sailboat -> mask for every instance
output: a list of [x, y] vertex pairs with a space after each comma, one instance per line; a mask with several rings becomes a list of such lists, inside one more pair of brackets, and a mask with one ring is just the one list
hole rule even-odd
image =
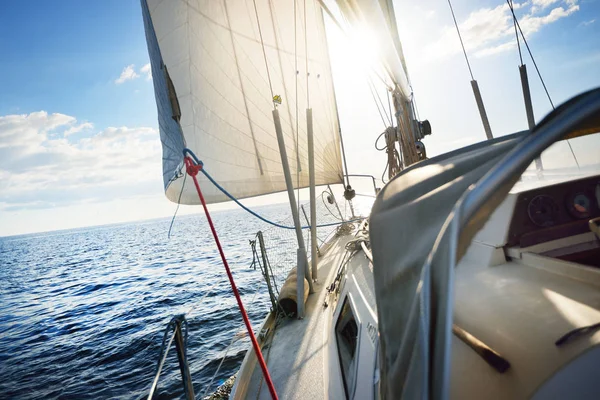
[[[555, 176], [545, 171], [534, 179], [525, 179], [527, 168], [553, 143], [598, 132], [600, 125], [600, 89], [576, 96], [524, 131], [486, 141], [428, 159], [422, 139], [432, 132], [428, 121], [418, 121], [391, 0], [338, 0], [333, 12], [323, 0], [263, 0], [142, 0], [142, 10], [152, 71], [163, 151], [163, 176], [167, 198], [179, 204], [203, 204], [235, 294], [237, 290], [205, 204], [233, 200], [256, 217], [265, 219], [238, 200], [269, 193], [287, 191], [294, 226], [297, 238], [296, 263], [286, 284], [288, 289], [257, 330], [245, 321], [252, 343], [235, 378], [230, 398], [434, 399], [461, 398], [591, 398], [600, 392], [600, 227], [600, 173], [579, 170]], [[345, 201], [354, 199], [345, 162], [325, 29], [325, 18], [337, 19], [336, 12], [350, 26], [370, 29], [381, 50], [381, 77], [393, 99], [396, 121], [385, 133], [390, 181], [378, 193], [370, 216], [343, 221], [322, 246], [316, 241], [315, 186], [343, 183]], [[170, 342], [176, 341], [186, 398], [195, 398], [181, 337], [181, 321], [176, 321]], [[307, 228], [301, 225], [294, 189], [310, 187], [311, 215]], [[302, 229], [312, 232], [308, 252]], [[481, 112], [479, 89], [472, 85]], [[153, 395], [160, 372], [159, 368], [149, 398]]]

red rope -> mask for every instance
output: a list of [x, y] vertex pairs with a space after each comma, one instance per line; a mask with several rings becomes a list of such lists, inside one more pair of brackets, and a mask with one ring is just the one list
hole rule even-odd
[[250, 322], [244, 307], [238, 290], [235, 283], [215, 228], [208, 210], [196, 176], [202, 167], [194, 163], [190, 157], [185, 157], [186, 172], [192, 177], [200, 200], [204, 209], [211, 230], [217, 246], [224, 266], [241, 313], [253, 346], [255, 352], [271, 395], [272, 399], [278, 399], [275, 389], [258, 343], [255, 336]]

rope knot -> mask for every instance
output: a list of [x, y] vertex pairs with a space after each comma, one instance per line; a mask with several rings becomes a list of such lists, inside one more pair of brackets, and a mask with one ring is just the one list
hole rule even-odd
[[197, 176], [198, 172], [202, 169], [203, 165], [202, 163], [198, 164], [194, 163], [194, 161], [188, 156], [186, 156], [184, 160], [185, 160], [186, 170], [187, 174], [193, 177]]

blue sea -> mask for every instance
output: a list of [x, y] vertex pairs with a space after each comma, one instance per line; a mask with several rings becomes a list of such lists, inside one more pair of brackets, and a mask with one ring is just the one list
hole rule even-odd
[[[170, 319], [176, 314], [185, 314], [188, 322], [188, 356], [196, 397], [212, 392], [221, 383], [237, 371], [249, 346], [249, 338], [243, 332], [242, 320], [204, 214], [176, 217], [170, 239], [168, 235], [170, 218], [164, 219], [0, 238], [0, 399], [71, 399], [94, 398], [137, 399], [146, 398], [156, 371], [163, 334]], [[280, 282], [295, 264], [296, 241], [293, 231], [270, 227], [242, 210], [231, 210], [212, 213], [226, 254], [255, 331], [269, 311], [270, 303], [260, 268], [251, 267], [253, 257], [250, 244], [258, 230], [264, 231], [269, 255], [275, 273]], [[183, 393], [176, 353], [173, 345], [161, 375], [156, 398], [181, 398]], [[288, 204], [260, 207], [259, 212], [270, 219], [290, 224]], [[333, 228], [319, 230], [319, 236], [322, 241]], [[222, 359], [223, 363], [213, 382], [209, 385]], [[325, 209], [326, 221], [336, 221]]]

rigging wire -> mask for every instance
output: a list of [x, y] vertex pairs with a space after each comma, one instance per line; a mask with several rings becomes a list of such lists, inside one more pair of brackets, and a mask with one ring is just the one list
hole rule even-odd
[[539, 78], [541, 82], [553, 110], [556, 108], [553, 103], [550, 95], [541, 74], [533, 55], [518, 21], [513, 8], [511, 0], [507, 0], [507, 5], [508, 3], [510, 9], [513, 16], [514, 23], [515, 23], [521, 35], [521, 36], [531, 58]]
[[[341, 124], [339, 116], [339, 111], [337, 105], [337, 101], [335, 88], [332, 81], [332, 86], [333, 100], [335, 107], [336, 118], [338, 126], [338, 132], [340, 140], [341, 147], [343, 160], [343, 167], [345, 171], [345, 175], [343, 177], [343, 181], [345, 177], [345, 182], [344, 187], [350, 186], [348, 167], [347, 163], [343, 137], [342, 132]], [[332, 14], [328, 7], [324, 4], [322, 0], [318, 0], [322, 10], [323, 10], [328, 14], [330, 18], [340, 30], [343, 33], [343, 29], [337, 20]], [[329, 54], [329, 50], [327, 46], [327, 41], [325, 41], [326, 49], [327, 50], [326, 54]]]
[[[519, 37], [517, 29], [516, 20], [516, 16], [515, 18], [513, 14], [513, 22], [515, 33], [518, 49], [519, 56], [520, 60], [520, 65], [523, 65], [523, 61], [522, 54]], [[513, 0], [510, 0], [510, 6], [512, 9], [513, 1]]]
[[[220, 370], [224, 362], [224, 361], [228, 354], [231, 347], [236, 341], [236, 339], [242, 339], [239, 335], [243, 332], [244, 322], [242, 322], [239, 326], [237, 330], [233, 333], [232, 338], [229, 344], [225, 350], [225, 352], [217, 368], [208, 384], [206, 385], [205, 390], [201, 398], [202, 399], [206, 399], [208, 392]], [[261, 278], [257, 288], [249, 304], [254, 304], [255, 299], [262, 286], [263, 281]]]
[[414, 105], [414, 110], [417, 120], [421, 121], [420, 116], [418, 110], [416, 99], [416, 95], [415, 97], [414, 92], [411, 85], [412, 104]]
[[[264, 75], [260, 68], [258, 68], [256, 64], [244, 49], [244, 47], [234, 36], [232, 40], [238, 44], [239, 48], [243, 54], [250, 63], [251, 67], [257, 71], [259, 75], [265, 83], [270, 85], [270, 83]], [[245, 113], [233, 105], [227, 98], [230, 97], [222, 93], [209, 82], [211, 81], [201, 73], [204, 78], [208, 80], [208, 82], [224, 99], [226, 101], [246, 118], [249, 116]], [[253, 83], [253, 79], [243, 72], [245, 71], [240, 71], [240, 72], [256, 90], [260, 92], [260, 89]], [[215, 39], [217, 43], [221, 45], [221, 47], [226, 47], [220, 39], [218, 34], [216, 34], [212, 28], [210, 30]], [[260, 112], [268, 118], [271, 118], [266, 113], [262, 112], [261, 107], [254, 103], [250, 99], [250, 102], [254, 104]], [[254, 29], [254, 24], [251, 19], [251, 15], [256, 13], [251, 13], [250, 7], [248, 10], [248, 15], [249, 21]], [[272, 78], [276, 80], [278, 79], [276, 70], [272, 71], [271, 72], [268, 68], [267, 71], [270, 74], [274, 74]], [[258, 126], [262, 130], [266, 132], [270, 129], [266, 129], [259, 124], [255, 121], [253, 121], [253, 124]], [[319, 144], [320, 140], [318, 134], [315, 138], [315, 145]], [[315, 122], [317, 126], [320, 126], [320, 119], [316, 118], [314, 122]], [[225, 74], [232, 82], [235, 85], [234, 81], [229, 75]], [[195, 11], [206, 18], [206, 17], [196, 9], [192, 7]], [[256, 36], [259, 36], [259, 31], [254, 30]], [[298, 127], [297, 132], [302, 132], [302, 129]], [[231, 126], [231, 124], [224, 120], [224, 122]], [[232, 126], [232, 128], [237, 130], [235, 126]], [[348, 165], [345, 165], [346, 170]], [[210, 29], [210, 24], [208, 26]], [[212, 60], [215, 62], [217, 60]], [[300, 94], [302, 91], [300, 89]], [[290, 66], [292, 65], [290, 62]], [[337, 115], [337, 108], [336, 113]], [[264, 18], [263, 21], [264, 23]], [[297, 72], [297, 67], [296, 70]], [[334, 95], [335, 97], [335, 92]], [[338, 120], [339, 122], [339, 117]], [[210, 52], [209, 53], [210, 56]]]
[[339, 116], [339, 112], [337, 107], [337, 103], [335, 89], [333, 89], [333, 98], [336, 105], [335, 109], [336, 113], [336, 117], [338, 126], [338, 132], [340, 140], [341, 147], [343, 160], [343, 165], [345, 172], [345, 178], [346, 182], [345, 187], [351, 186], [350, 185], [348, 167], [346, 158], [346, 154], [344, 146], [344, 142], [342, 132], [341, 124]]
[[372, 86], [373, 92], [376, 96], [379, 103], [385, 115], [386, 119], [390, 119], [390, 124], [393, 124], [392, 119], [392, 114], [388, 115], [383, 101], [380, 96], [374, 83], [371, 77], [369, 75], [368, 79], [368, 83]]
[[[256, 4], [256, 0], [253, 0], [254, 7], [259, 33], [265, 64], [271, 95], [271, 101], [273, 101], [274, 95], [274, 93], [271, 80], [265, 48], [262, 33], [260, 22], [259, 18]], [[273, 107], [276, 108], [274, 101], [273, 103]]]
[[[386, 89], [386, 94], [388, 105], [388, 107], [390, 118], [391, 125], [393, 128], [394, 124], [393, 117], [394, 115], [392, 111], [390, 96], [390, 90]], [[412, 87], [411, 90], [412, 92]]]
[[469, 71], [471, 78], [471, 80], [474, 80], [473, 74], [471, 68], [468, 58], [460, 32], [455, 16], [453, 8], [451, 2], [451, 0], [448, 0], [448, 2], [451, 12], [453, 19], [459, 38], [465, 58]]
[[384, 129], [387, 129], [388, 125], [387, 120], [386, 122], [387, 113], [385, 117], [384, 118], [385, 110], [384, 108], [382, 112], [382, 110], [376, 98], [376, 96], [372, 87], [369, 80], [368, 83], [371, 94], [383, 123], [384, 127]]
[[180, 193], [178, 198], [177, 205], [176, 209], [171, 221], [168, 232], [168, 239], [172, 238], [171, 237], [171, 233], [175, 219], [177, 215], [179, 208], [181, 204], [181, 200], [182, 194], [184, 190], [186, 179], [187, 174], [184, 174], [183, 182], [182, 185]]
[[[553, 110], [555, 110], [555, 107], [540, 71], [522, 30], [519, 23], [514, 10], [512, 0], [507, 0], [507, 3], [511, 11], [513, 17], [513, 21], [515, 26], [515, 34], [517, 29], [518, 28], [524, 43], [526, 47], [536, 70], [538, 76]], [[579, 169], [580, 167], [578, 160], [571, 145], [570, 140], [566, 139], [568, 146], [576, 164]], [[521, 65], [523, 65], [523, 62], [521, 54], [521, 49], [519, 43], [518, 34], [517, 36], [517, 43], [519, 46], [519, 53], [521, 60]]]
[[[199, 301], [194, 301], [194, 303], [190, 307], [184, 314], [188, 319], [191, 319], [194, 314], [193, 313], [193, 312], [198, 310], [200, 305], [203, 305], [204, 301], [208, 296], [212, 294], [217, 294], [212, 290], [222, 283], [217, 281], [217, 282], [213, 283], [208, 289], [206, 289], [202, 297], [201, 297]], [[199, 339], [202, 339], [202, 337], [199, 333]]]
[[369, 81], [372, 87], [373, 87], [373, 91], [377, 97], [377, 101], [378, 99], [381, 106], [381, 110], [382, 109], [386, 117], [386, 118], [390, 120], [390, 125], [394, 125], [393, 119], [393, 117], [394, 113], [393, 115], [390, 107], [390, 112], [389, 116], [387, 112], [385, 109], [385, 105], [383, 104], [383, 100], [381, 100], [381, 97], [378, 92], [374, 82], [373, 81], [369, 75]]

